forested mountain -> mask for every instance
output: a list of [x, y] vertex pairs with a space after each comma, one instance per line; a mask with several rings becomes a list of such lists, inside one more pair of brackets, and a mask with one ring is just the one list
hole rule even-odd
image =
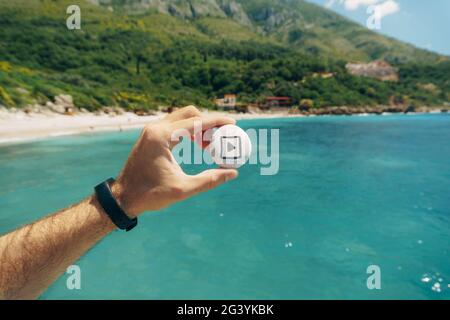
[[[9, 107], [19, 107], [34, 103], [44, 103], [58, 94], [67, 93], [74, 97], [76, 105], [92, 110], [107, 105], [119, 105], [129, 109], [154, 108], [160, 105], [178, 105], [194, 103], [206, 107], [213, 107], [212, 100], [226, 93], [237, 93], [241, 102], [255, 102], [269, 95], [291, 96], [296, 104], [302, 99], [310, 99], [317, 106], [388, 104], [393, 101], [406, 101], [413, 104], [441, 104], [450, 100], [450, 63], [448, 58], [374, 33], [330, 11], [301, 0], [101, 0], [77, 1], [81, 9], [81, 30], [68, 30], [66, 26], [66, 8], [75, 2], [64, 0], [0, 0], [0, 104]], [[400, 81], [396, 82], [383, 82], [373, 79], [356, 77], [346, 73], [345, 64], [350, 61], [369, 61], [382, 58], [399, 68]], [[321, 74], [334, 74], [325, 79]]]
[[341, 58], [365, 60], [385, 58], [391, 62], [421, 61], [421, 62], [438, 60], [439, 56], [393, 39], [382, 36], [363, 27], [331, 11], [302, 0], [160, 0], [92, 0], [92, 2], [117, 11], [125, 11], [131, 14], [136, 14], [150, 12], [157, 12], [187, 19], [195, 19], [203, 17], [230, 18], [242, 25], [249, 26], [254, 31], [282, 43], [299, 49], [305, 53], [330, 55]]

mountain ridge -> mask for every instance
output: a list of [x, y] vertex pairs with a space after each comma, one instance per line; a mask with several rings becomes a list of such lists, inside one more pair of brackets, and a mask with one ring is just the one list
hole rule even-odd
[[449, 58], [444, 55], [418, 48], [402, 41], [369, 30], [363, 26], [328, 9], [303, 0], [149, 0], [91, 0], [92, 3], [117, 10], [123, 10], [132, 14], [141, 14], [152, 11], [194, 21], [199, 18], [207, 17], [212, 18], [230, 18], [242, 25], [247, 26], [257, 33], [275, 40], [283, 45], [288, 45], [308, 54], [330, 56], [358, 61], [368, 61], [378, 59], [384, 59], [392, 63], [400, 63], [415, 61], [434, 62]]

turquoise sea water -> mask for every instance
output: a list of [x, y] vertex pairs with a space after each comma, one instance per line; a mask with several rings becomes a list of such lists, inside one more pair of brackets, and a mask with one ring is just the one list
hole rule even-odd
[[[82, 272], [82, 290], [67, 290], [66, 284], [67, 275], [63, 275], [41, 298], [45, 299], [112, 298], [165, 299], [169, 298], [316, 299], [394, 299], [450, 299], [450, 115], [435, 115], [300, 118], [242, 121], [238, 124], [245, 128], [280, 128], [280, 172], [273, 176], [261, 176], [258, 165], [248, 165], [240, 169], [240, 178], [209, 193], [201, 195], [157, 213], [147, 213], [140, 218], [138, 227], [129, 233], [114, 232], [77, 262]], [[90, 194], [95, 183], [118, 173], [137, 136], [137, 131], [74, 136], [0, 147], [0, 233], [6, 232], [25, 223], [77, 201]], [[381, 290], [367, 290], [368, 265], [378, 265], [381, 269]], [[440, 292], [431, 290], [435, 282], [440, 284]], [[196, 171], [204, 167], [187, 168]]]

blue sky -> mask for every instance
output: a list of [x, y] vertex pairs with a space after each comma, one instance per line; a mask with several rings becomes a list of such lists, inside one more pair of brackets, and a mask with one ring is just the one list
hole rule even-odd
[[386, 10], [381, 20], [381, 29], [376, 31], [413, 44], [418, 47], [428, 49], [443, 54], [450, 55], [450, 0], [309, 0], [307, 1], [325, 6], [365, 26], [369, 16], [366, 12], [368, 5], [383, 5]]

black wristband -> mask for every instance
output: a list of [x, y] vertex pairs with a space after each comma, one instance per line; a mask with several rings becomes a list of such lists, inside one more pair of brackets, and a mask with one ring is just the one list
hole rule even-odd
[[137, 218], [131, 219], [119, 205], [114, 197], [110, 188], [110, 184], [115, 181], [112, 177], [96, 186], [95, 190], [98, 201], [106, 213], [112, 221], [119, 229], [129, 231], [133, 229], [137, 224]]

